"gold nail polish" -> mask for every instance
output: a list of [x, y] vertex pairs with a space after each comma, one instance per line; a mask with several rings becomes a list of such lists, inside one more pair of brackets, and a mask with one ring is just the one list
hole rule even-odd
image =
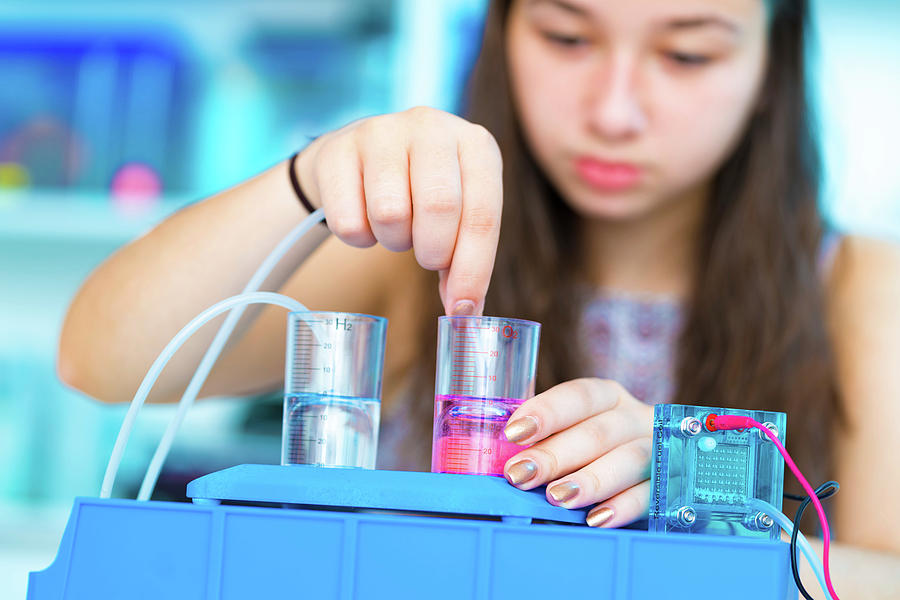
[[580, 492], [580, 487], [575, 481], [567, 481], [552, 486], [547, 489], [548, 494], [558, 503], [564, 503], [574, 498]]
[[512, 484], [517, 485], [524, 483], [532, 479], [535, 475], [537, 471], [537, 466], [535, 462], [528, 459], [526, 459], [515, 463], [508, 468], [506, 474], [508, 479]]
[[470, 316], [475, 315], [476, 311], [476, 306], [474, 302], [470, 300], [463, 300], [456, 303], [453, 309], [453, 316]]
[[613, 508], [603, 506], [605, 507], [598, 507], [590, 511], [587, 516], [586, 519], [587, 524], [592, 527], [599, 527], [610, 521], [614, 514]]
[[529, 415], [508, 423], [504, 430], [507, 441], [516, 442], [526, 439], [537, 433], [538, 427], [537, 419]]

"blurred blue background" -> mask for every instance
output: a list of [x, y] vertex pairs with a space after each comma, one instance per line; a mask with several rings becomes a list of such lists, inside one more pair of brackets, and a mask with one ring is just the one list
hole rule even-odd
[[[83, 278], [111, 252], [187, 202], [229, 186], [281, 160], [315, 136], [359, 117], [425, 104], [452, 111], [458, 109], [461, 87], [477, 51], [486, 0], [219, 0], [136, 0], [130, 1], [5, 0], [0, 6], [0, 583], [11, 598], [24, 595], [25, 571], [44, 568], [54, 555], [73, 496], [96, 494], [125, 407], [100, 405], [61, 386], [54, 374], [55, 345], [66, 306]], [[815, 0], [818, 37], [813, 56], [827, 170], [823, 210], [837, 228], [900, 239], [900, 163], [895, 149], [900, 136], [900, 3], [895, 0]], [[278, 462], [279, 446], [280, 401], [273, 397], [263, 401], [223, 399], [200, 403], [190, 416], [173, 451], [169, 482], [174, 490], [195, 473], [242, 462]], [[172, 408], [157, 406], [145, 409], [123, 465], [119, 493], [133, 492]]]

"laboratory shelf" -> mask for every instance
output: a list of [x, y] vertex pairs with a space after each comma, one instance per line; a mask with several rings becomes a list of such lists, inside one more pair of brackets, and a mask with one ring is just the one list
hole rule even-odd
[[0, 192], [0, 241], [32, 241], [50, 245], [78, 241], [96, 244], [105, 243], [114, 247], [129, 241], [147, 231], [168, 215], [192, 201], [186, 197], [168, 197], [161, 201], [144, 206], [131, 208], [114, 205], [106, 194], [82, 194], [27, 191], [18, 193]]
[[568, 595], [599, 600], [728, 598], [734, 600], [796, 598], [786, 543], [733, 537], [652, 533], [644, 531], [596, 529], [554, 521], [581, 521], [584, 513], [548, 506], [541, 490], [522, 493], [496, 477], [286, 466], [243, 465], [194, 480], [188, 487], [195, 504], [88, 498], [76, 498], [56, 559], [46, 570], [30, 574], [27, 600], [101, 598], [234, 599], [238, 598], [395, 599], [524, 599]]

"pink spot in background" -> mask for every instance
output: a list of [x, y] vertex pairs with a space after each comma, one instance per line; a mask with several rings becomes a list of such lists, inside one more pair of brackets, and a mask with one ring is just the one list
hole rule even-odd
[[153, 205], [158, 201], [162, 191], [162, 182], [156, 171], [147, 165], [140, 163], [134, 162], [125, 164], [117, 170], [112, 179], [110, 189], [114, 204], [118, 207], [129, 212], [143, 210]]

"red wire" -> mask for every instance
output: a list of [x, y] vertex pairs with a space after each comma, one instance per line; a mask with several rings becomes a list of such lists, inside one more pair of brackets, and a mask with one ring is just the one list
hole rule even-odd
[[[829, 592], [834, 600], [839, 600], [831, 582], [829, 562], [830, 533], [826, 517], [820, 501], [812, 487], [802, 474], [776, 435], [766, 427], [752, 418], [732, 415], [717, 415], [706, 421], [712, 425], [711, 430], [719, 429], [724, 430], [740, 429], [753, 427], [763, 432], [775, 445], [784, 458], [785, 462], [797, 478], [811, 500], [815, 508], [823, 530], [823, 560], [825, 581]], [[800, 523], [795, 523], [796, 528]]]

